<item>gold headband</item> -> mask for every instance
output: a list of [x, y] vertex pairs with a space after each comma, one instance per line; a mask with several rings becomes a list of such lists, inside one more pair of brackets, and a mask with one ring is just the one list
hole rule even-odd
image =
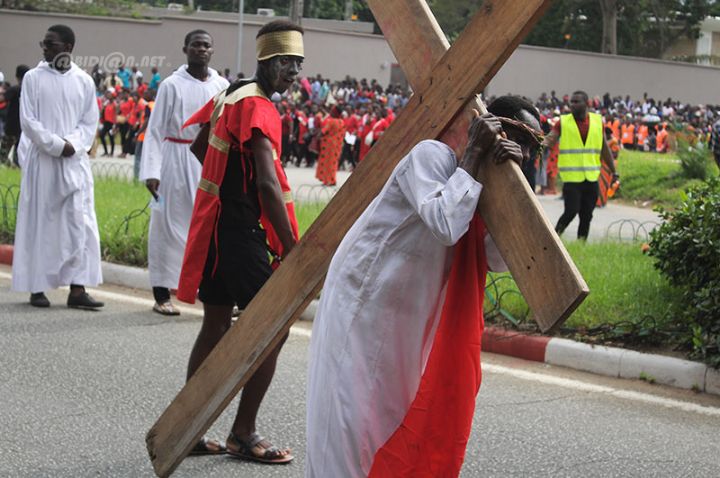
[[277, 31], [264, 34], [257, 38], [256, 43], [256, 52], [257, 60], [260, 61], [281, 55], [288, 55], [304, 57], [303, 39], [302, 34], [298, 31], [291, 30], [287, 31]]

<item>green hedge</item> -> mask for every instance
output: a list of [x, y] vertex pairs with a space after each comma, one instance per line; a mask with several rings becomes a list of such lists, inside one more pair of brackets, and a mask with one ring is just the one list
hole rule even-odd
[[720, 367], [720, 179], [715, 178], [706, 183], [692, 188], [688, 191], [686, 199], [676, 211], [659, 210], [665, 222], [651, 234], [650, 254], [656, 259], [656, 266], [671, 283], [680, 289], [682, 296], [676, 308], [678, 316], [683, 319], [685, 325], [681, 337], [685, 346], [692, 349], [692, 357], [702, 359], [716, 367]]

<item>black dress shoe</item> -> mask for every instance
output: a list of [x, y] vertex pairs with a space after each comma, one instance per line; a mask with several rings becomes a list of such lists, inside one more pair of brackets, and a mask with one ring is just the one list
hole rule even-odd
[[31, 293], [30, 300], [30, 306], [45, 308], [50, 307], [50, 303], [48, 299], [42, 291], [37, 293]]
[[72, 308], [91, 309], [95, 309], [103, 307], [105, 303], [98, 301], [94, 300], [86, 291], [77, 296], [68, 295], [67, 304], [68, 307]]

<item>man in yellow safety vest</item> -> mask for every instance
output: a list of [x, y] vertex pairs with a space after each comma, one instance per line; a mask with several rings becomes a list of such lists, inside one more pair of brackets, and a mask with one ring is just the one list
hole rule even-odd
[[602, 116], [595, 113], [588, 113], [588, 95], [583, 91], [575, 91], [570, 100], [571, 114], [562, 115], [544, 141], [544, 146], [553, 147], [559, 140], [559, 171], [563, 186], [564, 211], [556, 226], [556, 232], [561, 235], [575, 216], [579, 214], [578, 239], [587, 240], [590, 224], [598, 196], [598, 180], [601, 170], [601, 160], [612, 172], [614, 181], [618, 178], [612, 155], [604, 136]]

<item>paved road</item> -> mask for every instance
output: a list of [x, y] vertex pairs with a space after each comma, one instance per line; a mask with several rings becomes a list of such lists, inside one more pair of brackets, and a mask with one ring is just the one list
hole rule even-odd
[[[149, 294], [106, 287], [95, 294], [109, 302], [103, 312], [82, 312], [64, 308], [65, 290], [48, 294], [54, 306], [48, 310], [33, 309], [26, 304], [27, 295], [8, 292], [8, 269], [0, 266], [0, 477], [151, 477], [153, 473], [144, 446], [144, 435], [181, 386], [188, 353], [200, 325], [197, 315], [187, 313], [173, 320], [149, 312]], [[462, 477], [665, 476], [717, 477], [720, 467], [720, 398], [630, 381], [616, 380], [485, 353], [483, 362], [485, 375]], [[220, 457], [187, 458], [174, 475], [182, 477], [302, 477], [304, 461], [304, 397], [308, 339], [307, 323], [296, 327], [282, 354], [277, 376], [261, 411], [260, 431], [281, 445], [292, 445], [298, 458], [289, 466], [271, 468]], [[209, 434], [224, 438], [233, 416], [225, 411]]]
[[[648, 238], [648, 232], [654, 228], [660, 221], [659, 216], [653, 210], [622, 205], [612, 201], [606, 207], [596, 209], [590, 231], [590, 240], [615, 239], [638, 239], [644, 241]], [[323, 187], [314, 175], [314, 168], [298, 168], [290, 165], [285, 170], [297, 201], [314, 202], [327, 202], [345, 182], [350, 175], [348, 171], [338, 171], [338, 187]], [[132, 177], [132, 160], [115, 158], [111, 159], [99, 158], [91, 161], [96, 174], [128, 177]], [[563, 211], [563, 203], [560, 195], [552, 196], [537, 196], [551, 223], [555, 224]], [[578, 219], [576, 218], [567, 229], [564, 237], [569, 240], [574, 239], [577, 233]]]

